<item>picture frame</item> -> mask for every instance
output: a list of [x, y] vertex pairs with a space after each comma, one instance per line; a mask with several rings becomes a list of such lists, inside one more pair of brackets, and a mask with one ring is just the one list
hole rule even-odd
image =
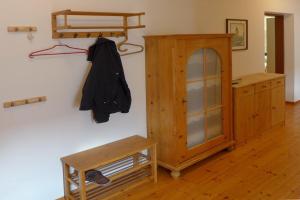
[[232, 39], [232, 50], [234, 51], [243, 50], [247, 50], [248, 48], [248, 20], [244, 19], [226, 19], [226, 33], [233, 34]]

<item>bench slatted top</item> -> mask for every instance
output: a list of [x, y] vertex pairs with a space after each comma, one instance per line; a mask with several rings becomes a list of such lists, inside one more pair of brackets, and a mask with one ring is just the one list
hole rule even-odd
[[150, 147], [156, 143], [151, 140], [136, 135], [131, 137], [114, 142], [101, 146], [84, 151], [61, 158], [62, 162], [63, 162], [73, 167], [78, 170], [84, 170], [84, 171], [96, 168], [110, 163], [131, 155], [135, 153], [146, 149]]

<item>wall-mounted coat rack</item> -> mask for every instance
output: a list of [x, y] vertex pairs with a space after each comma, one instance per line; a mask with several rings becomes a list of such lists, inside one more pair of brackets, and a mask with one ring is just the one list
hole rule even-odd
[[33, 40], [34, 37], [32, 33], [35, 32], [37, 32], [37, 27], [35, 26], [9, 26], [8, 28], [7, 26], [7, 31], [10, 32], [27, 32], [28, 34], [27, 36], [28, 40], [31, 40], [29, 41]]
[[[145, 25], [141, 25], [141, 16], [146, 14], [144, 13], [123, 13], [101, 12], [89, 12], [77, 11], [66, 10], [52, 13], [52, 35], [53, 39], [66, 38], [80, 38], [103, 37], [125, 37], [126, 41], [128, 40], [128, 30], [131, 29], [145, 28]], [[95, 16], [118, 17], [122, 18], [123, 25], [119, 26], [83, 26], [85, 25], [80, 26], [70, 25], [68, 19], [69, 16]], [[137, 25], [131, 26], [128, 25], [128, 17], [138, 17], [138, 21]], [[87, 30], [95, 30], [99, 29], [102, 30], [112, 30], [114, 29], [119, 31], [101, 31], [97, 32], [93, 31], [90, 32], [86, 31], [72, 32], [69, 30], [75, 30], [73, 29], [80, 30], [82, 29]], [[58, 16], [64, 16], [64, 24], [59, 26], [58, 22]]]
[[37, 27], [33, 26], [9, 26], [8, 28], [7, 26], [7, 31], [10, 32], [35, 32], [37, 31]]
[[45, 96], [40, 96], [42, 97], [37, 97], [26, 99], [19, 100], [7, 102], [5, 102], [3, 106], [5, 107], [3, 108], [9, 108], [19, 106], [30, 104], [43, 102], [47, 101], [47, 97]]

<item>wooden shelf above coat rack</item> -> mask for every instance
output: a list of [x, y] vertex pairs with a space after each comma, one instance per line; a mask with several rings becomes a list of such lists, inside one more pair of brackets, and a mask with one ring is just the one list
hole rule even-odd
[[[137, 13], [124, 13], [102, 12], [89, 12], [79, 11], [63, 10], [65, 11], [60, 11], [52, 13], [52, 35], [53, 39], [66, 38], [81, 38], [104, 37], [124, 37], [128, 40], [128, 30], [131, 29], [145, 28], [145, 25], [142, 25], [141, 20], [141, 16], [145, 15], [145, 12]], [[85, 25], [76, 26], [70, 25], [68, 20], [68, 16], [97, 16], [114, 17], [118, 17], [122, 18], [123, 25], [119, 26], [83, 26]], [[131, 26], [128, 25], [128, 17], [138, 17], [137, 25]], [[63, 16], [64, 20], [63, 26], [58, 24], [58, 16]], [[82, 29], [87, 30], [89, 29], [92, 30], [91, 32], [85, 31], [72, 32], [69, 30], [75, 30], [73, 29], [80, 30]], [[119, 29], [116, 31], [110, 31], [114, 29]], [[99, 29], [102, 31], [95, 31], [93, 31]]]

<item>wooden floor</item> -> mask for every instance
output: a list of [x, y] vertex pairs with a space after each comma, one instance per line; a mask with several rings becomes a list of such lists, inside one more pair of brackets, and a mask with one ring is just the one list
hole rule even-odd
[[295, 106], [287, 105], [287, 113], [286, 126], [266, 133], [262, 136], [231, 152], [223, 152], [209, 159], [183, 171], [182, 177], [178, 180], [173, 180], [169, 175], [169, 171], [162, 169], [159, 170], [159, 180], [156, 185], [151, 183], [144, 185], [115, 198], [114, 200], [195, 200], [217, 199], [256, 200], [296, 199], [300, 199], [300, 104]]

